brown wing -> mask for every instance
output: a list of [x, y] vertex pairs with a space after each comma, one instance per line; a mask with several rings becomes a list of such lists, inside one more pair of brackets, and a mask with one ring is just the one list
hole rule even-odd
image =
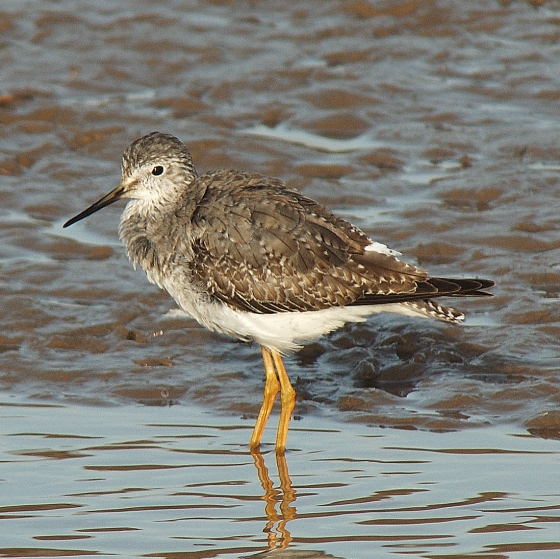
[[204, 193], [192, 215], [191, 230], [194, 253], [191, 268], [193, 279], [214, 297], [239, 310], [262, 313], [314, 310], [353, 304], [377, 304], [427, 298], [438, 295], [458, 293], [462, 288], [453, 281], [430, 279], [424, 271], [403, 262], [391, 255], [365, 249], [371, 242], [364, 233], [307, 197], [288, 189], [280, 180], [232, 171], [218, 171], [197, 178], [197, 189]]

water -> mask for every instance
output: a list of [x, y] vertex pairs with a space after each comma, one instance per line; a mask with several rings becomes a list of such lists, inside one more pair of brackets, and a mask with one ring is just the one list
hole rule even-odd
[[[305, 2], [261, 3], [176, 0], [113, 3], [27, 2], [0, 2], [0, 309], [0, 388], [3, 465], [0, 475], [0, 548], [5, 556], [81, 555], [243, 557], [285, 544], [285, 555], [312, 551], [347, 558], [395, 555], [426, 557], [554, 557], [558, 555], [558, 444], [560, 440], [558, 167], [559, 2], [457, 2]], [[98, 217], [63, 231], [62, 223], [118, 184], [121, 152], [137, 137], [155, 130], [173, 133], [189, 146], [199, 171], [230, 167], [273, 175], [335, 209], [382, 242], [435, 274], [489, 277], [497, 282], [494, 299], [460, 302], [468, 321], [460, 327], [390, 316], [348, 326], [285, 360], [298, 397], [284, 468], [273, 456], [274, 424], [265, 432], [263, 458], [271, 483], [246, 449], [262, 396], [263, 376], [260, 350], [204, 332], [127, 262], [116, 232], [121, 207], [109, 207]]]
[[242, 442], [250, 436], [252, 421], [225, 419], [200, 406], [143, 407], [129, 406], [99, 408], [6, 402], [1, 406], [2, 490], [0, 513], [4, 525], [0, 554], [5, 557], [110, 555], [135, 556], [233, 557], [250, 556], [273, 548], [328, 553], [338, 557], [444, 556], [451, 557], [482, 556], [498, 552], [511, 556], [529, 551], [559, 550], [557, 517], [560, 499], [556, 478], [560, 457], [559, 441], [535, 438], [522, 431], [495, 427], [458, 433], [413, 432], [362, 425], [341, 424], [324, 417], [308, 416], [293, 426], [287, 456], [277, 462], [271, 445], [264, 446], [263, 454], [251, 456]]

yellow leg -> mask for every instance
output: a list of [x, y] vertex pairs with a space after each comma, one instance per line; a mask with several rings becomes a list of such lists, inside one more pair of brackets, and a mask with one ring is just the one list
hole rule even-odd
[[259, 446], [263, 431], [273, 406], [275, 398], [280, 388], [280, 386], [274, 370], [274, 366], [270, 350], [262, 346], [261, 347], [266, 378], [264, 392], [263, 401], [253, 432], [250, 443], [250, 448], [255, 449]]
[[276, 455], [284, 454], [290, 419], [292, 412], [295, 406], [295, 401], [296, 393], [291, 384], [287, 374], [280, 354], [274, 350], [270, 350], [278, 378], [280, 383], [281, 399], [281, 408], [276, 441]]

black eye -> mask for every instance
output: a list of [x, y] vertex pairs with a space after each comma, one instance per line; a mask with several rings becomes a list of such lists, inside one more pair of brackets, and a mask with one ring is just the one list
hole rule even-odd
[[156, 165], [152, 170], [152, 175], [157, 176], [161, 175], [164, 171], [164, 167], [160, 165]]

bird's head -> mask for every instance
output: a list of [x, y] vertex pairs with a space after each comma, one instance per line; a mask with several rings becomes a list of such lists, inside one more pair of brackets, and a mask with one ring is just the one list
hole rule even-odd
[[140, 200], [156, 207], [165, 205], [176, 200], [186, 188], [197, 176], [190, 153], [184, 144], [174, 136], [158, 132], [153, 132], [134, 141], [123, 154], [122, 163], [122, 178], [120, 184], [110, 192], [81, 212], [66, 222], [62, 227], [67, 227], [109, 205], [123, 198]]

